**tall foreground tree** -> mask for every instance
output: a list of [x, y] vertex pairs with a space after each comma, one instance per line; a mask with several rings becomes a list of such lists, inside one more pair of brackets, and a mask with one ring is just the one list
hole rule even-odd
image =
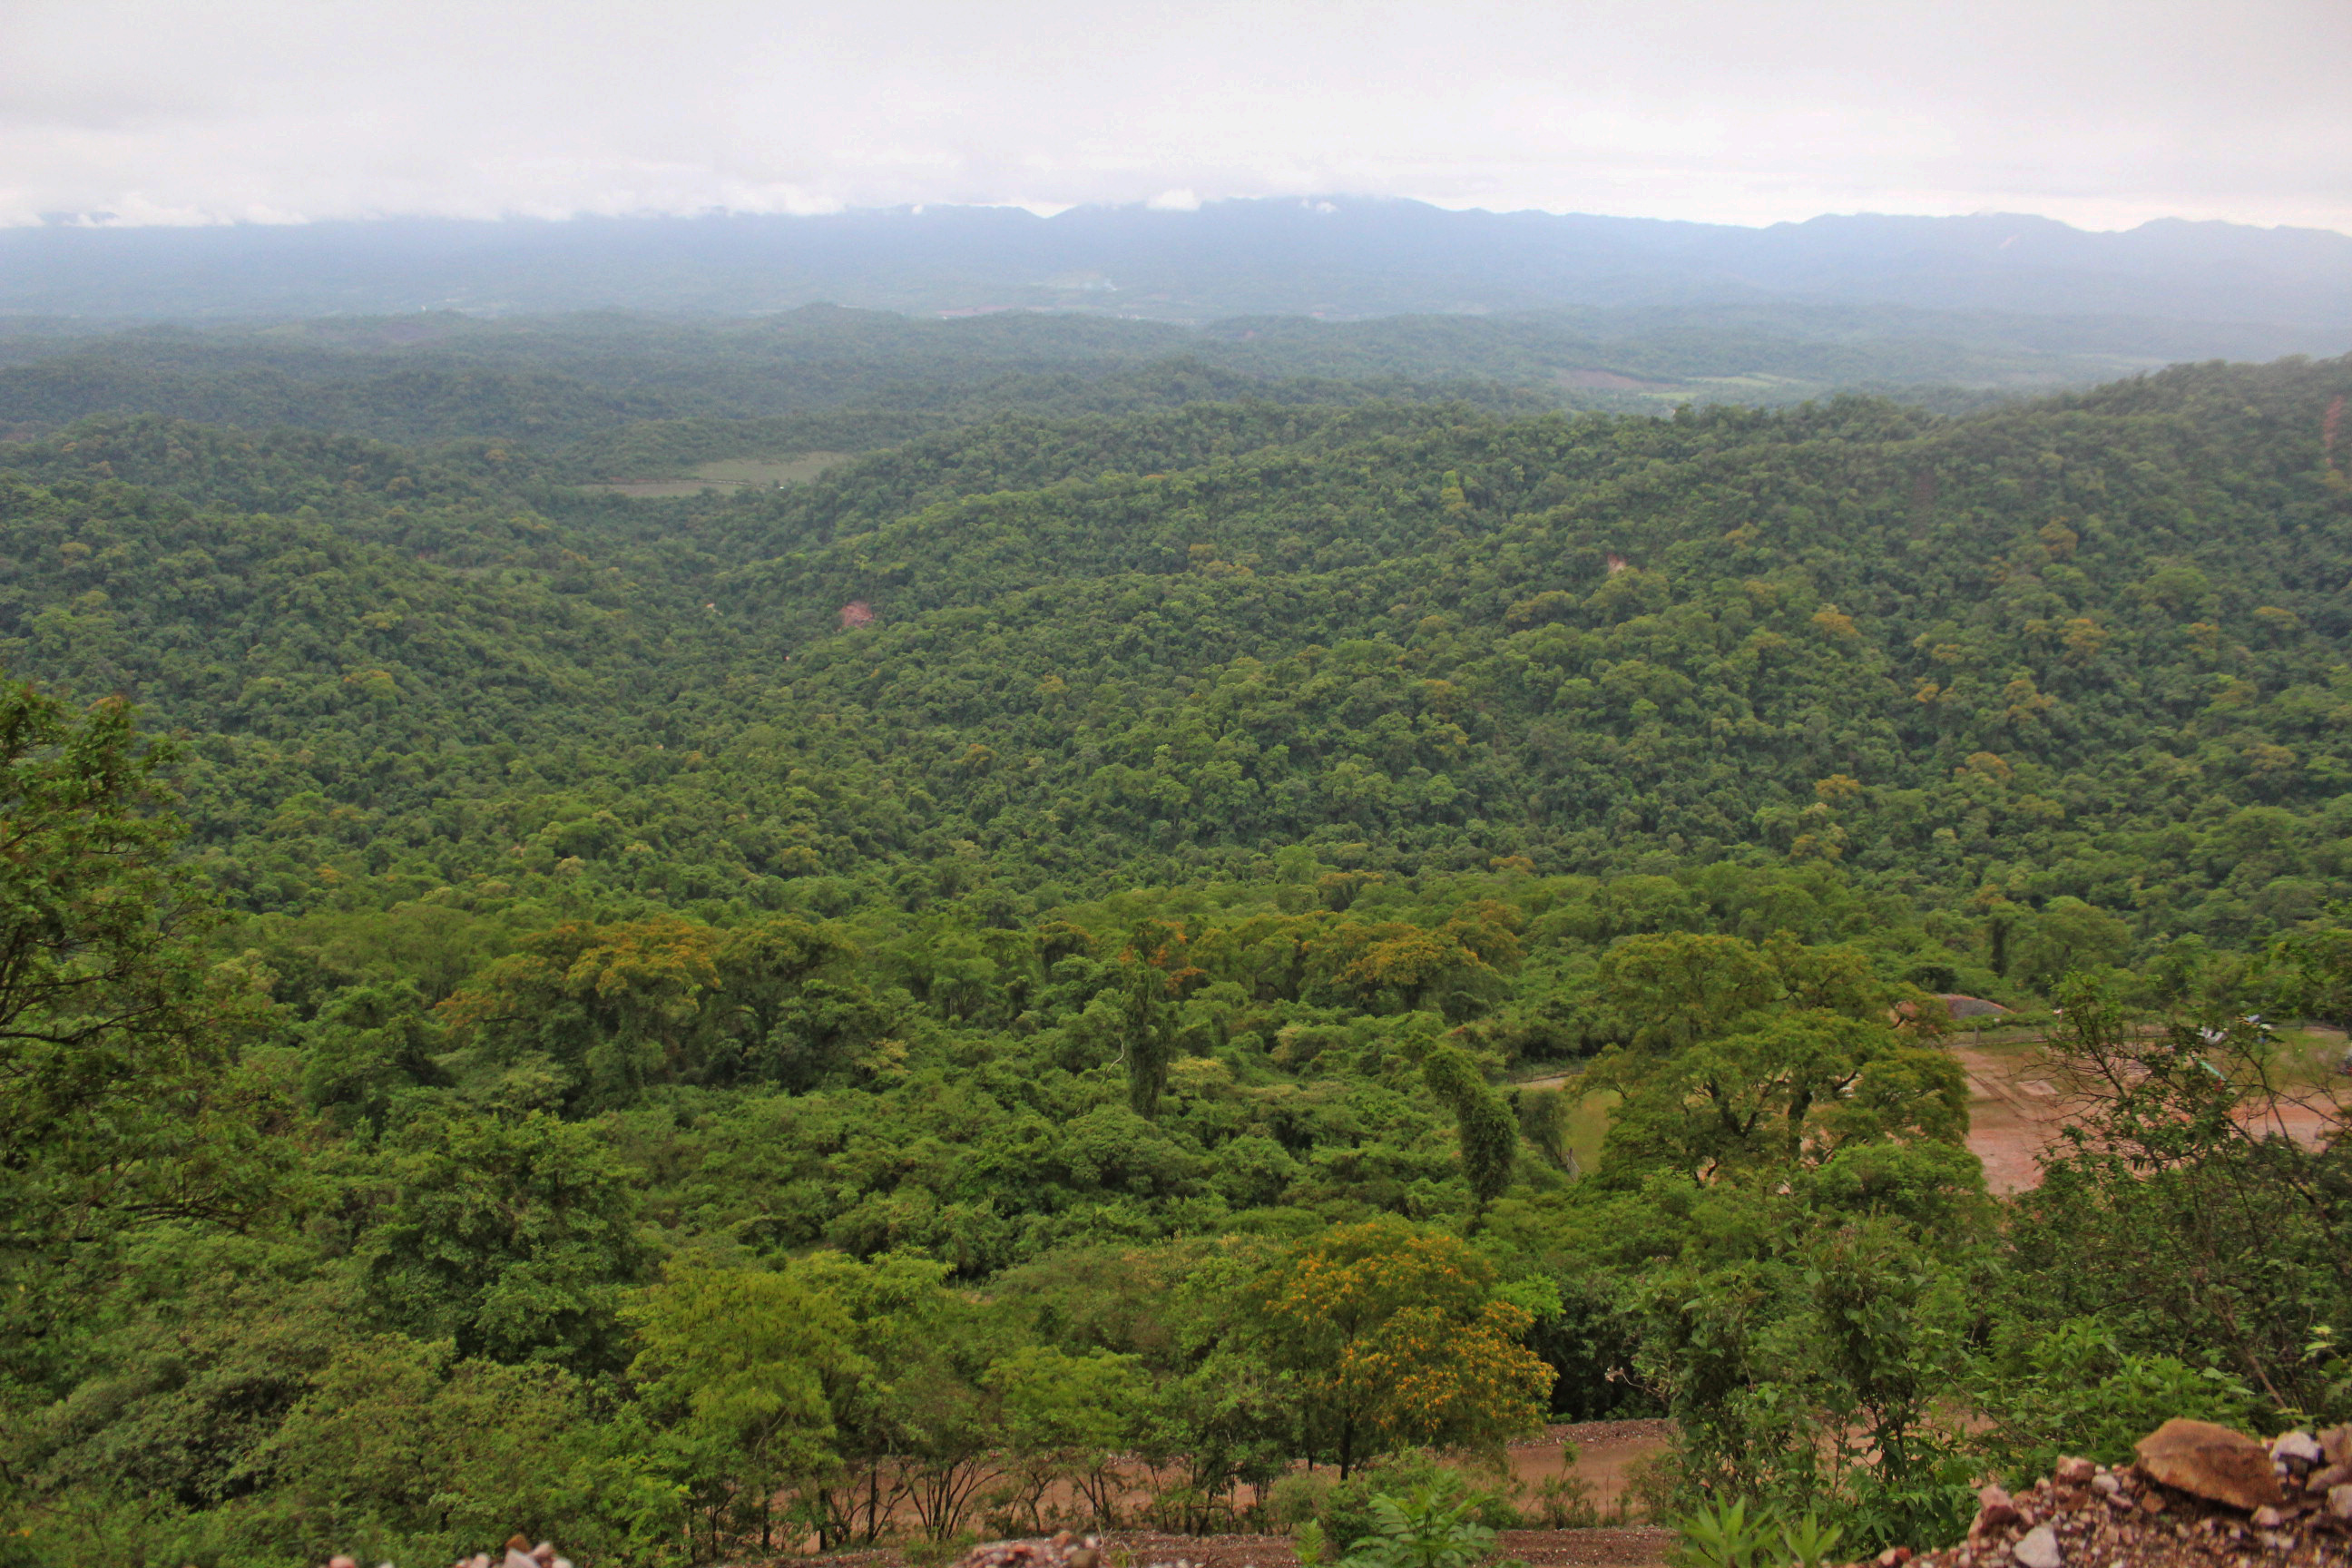
[[1521, 1342], [1532, 1321], [1527, 1310], [1496, 1297], [1492, 1268], [1462, 1240], [1383, 1218], [1333, 1228], [1269, 1272], [1260, 1283], [1256, 1327], [1267, 1360], [1293, 1374], [1300, 1399], [1304, 1451], [1338, 1465], [1343, 1478], [1367, 1460], [1402, 1447], [1426, 1446], [1493, 1449], [1541, 1426], [1552, 1371]]
[[266, 1003], [246, 976], [209, 965], [199, 946], [215, 916], [198, 879], [175, 855], [184, 832], [160, 773], [170, 750], [141, 739], [128, 704], [113, 699], [80, 712], [26, 684], [0, 686], [0, 1268], [14, 1272], [144, 1218], [236, 1216], [260, 1201], [266, 1173], [252, 1156], [267, 1121], [267, 1095], [236, 1079], [236, 1047], [258, 1024]]

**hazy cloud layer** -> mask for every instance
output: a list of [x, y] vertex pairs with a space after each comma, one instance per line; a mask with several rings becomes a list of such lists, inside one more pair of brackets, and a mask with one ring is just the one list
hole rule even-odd
[[1454, 4], [885, 0], [816, 5], [641, 0], [12, 0], [0, 13], [0, 223], [97, 212], [143, 224], [379, 216], [832, 210], [845, 205], [966, 201], [1058, 205], [1346, 191], [1500, 208], [1529, 207], [1759, 223], [1834, 211], [2033, 211], [2102, 228], [2166, 215], [2352, 228], [2352, 5], [2344, 0], [1656, 1], [1454, 0]]

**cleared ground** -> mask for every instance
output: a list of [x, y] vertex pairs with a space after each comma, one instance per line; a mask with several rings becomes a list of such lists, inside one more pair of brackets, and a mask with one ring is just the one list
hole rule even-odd
[[[1983, 1162], [1989, 1189], [1999, 1195], [2031, 1189], [2041, 1182], [2040, 1156], [2056, 1142], [2076, 1101], [2038, 1037], [2018, 1030], [2014, 1037], [1967, 1037], [1948, 1047], [1967, 1074], [1970, 1094], [1969, 1146]], [[2283, 1032], [2279, 1079], [2288, 1094], [2248, 1118], [2314, 1147], [2336, 1123], [2338, 1102], [2352, 1095], [2352, 1080], [2336, 1071], [2347, 1047], [2345, 1031], [2313, 1026]], [[1595, 1169], [1615, 1094], [1605, 1092], [1580, 1099], [1570, 1111], [1566, 1140], [1582, 1171]], [[1515, 1088], [1574, 1089], [1576, 1074], [1556, 1074], [1521, 1081]]]
[[[1995, 1044], [1955, 1045], [1952, 1051], [1968, 1075], [1970, 1091], [1969, 1146], [1983, 1163], [1989, 1190], [1998, 1194], [2026, 1191], [2041, 1183], [2039, 1156], [2056, 1143], [2077, 1103], [2063, 1070], [2037, 1039], [2024, 1039]], [[2285, 1134], [2314, 1147], [2336, 1125], [2338, 1084], [2348, 1082], [2332, 1074], [2345, 1049], [2345, 1034], [2335, 1029], [2311, 1028], [2287, 1032], [2282, 1038], [2282, 1079], [2289, 1096], [2248, 1112], [2248, 1123]]]
[[705, 491], [772, 488], [810, 479], [856, 455], [843, 452], [814, 452], [787, 458], [720, 459], [694, 466], [682, 476], [627, 479], [576, 487], [583, 493], [618, 494], [642, 500], [696, 495]]
[[[1567, 1469], [1585, 1482], [1590, 1499], [1604, 1519], [1612, 1514], [1623, 1498], [1633, 1465], [1666, 1446], [1672, 1424], [1659, 1419], [1549, 1426], [1541, 1436], [1510, 1446], [1509, 1458], [1521, 1508], [1532, 1511], [1536, 1488]], [[1676, 1538], [1672, 1531], [1636, 1525], [1579, 1530], [1518, 1530], [1503, 1531], [1497, 1543], [1504, 1556], [1519, 1558], [1535, 1568], [1663, 1568]], [[1148, 1568], [1181, 1563], [1196, 1568], [1296, 1568], [1297, 1557], [1290, 1536], [1266, 1534], [1177, 1535], [1149, 1531], [1118, 1531], [1106, 1538], [1113, 1568]], [[908, 1568], [905, 1548], [892, 1547], [831, 1553], [821, 1561], [845, 1568]], [[797, 1552], [764, 1560], [764, 1564], [804, 1562], [813, 1549], [813, 1541]], [[1562, 1462], [1570, 1443], [1578, 1450], [1573, 1466]], [[1144, 1500], [1140, 1492], [1131, 1495], [1126, 1507], [1139, 1508]], [[1075, 1500], [1064, 1493], [1054, 1500], [1064, 1507]]]

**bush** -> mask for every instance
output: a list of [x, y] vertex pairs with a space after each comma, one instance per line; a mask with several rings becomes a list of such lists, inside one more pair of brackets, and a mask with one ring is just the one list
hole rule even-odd
[[1441, 1460], [1424, 1449], [1385, 1457], [1360, 1469], [1344, 1481], [1326, 1481], [1320, 1477], [1297, 1478], [1305, 1485], [1276, 1486], [1274, 1507], [1293, 1509], [1291, 1528], [1311, 1517], [1330, 1542], [1349, 1546], [1376, 1533], [1381, 1523], [1376, 1500], [1426, 1491], [1436, 1505], [1460, 1510], [1465, 1519], [1486, 1530], [1519, 1528], [1525, 1521], [1497, 1487], [1480, 1484], [1486, 1479]]

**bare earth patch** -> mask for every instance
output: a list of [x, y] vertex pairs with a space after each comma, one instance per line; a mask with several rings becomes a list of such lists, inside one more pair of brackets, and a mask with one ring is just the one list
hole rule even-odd
[[772, 489], [783, 484], [806, 481], [856, 455], [843, 452], [814, 452], [784, 458], [739, 458], [717, 460], [697, 465], [683, 476], [627, 479], [575, 487], [583, 493], [614, 494], [638, 499], [661, 499], [749, 489]]
[[[1674, 1424], [1661, 1419], [1559, 1425], [1508, 1448], [1513, 1477], [1525, 1489], [1562, 1472], [1563, 1442], [1574, 1442], [1580, 1454], [1572, 1471], [1587, 1482], [1592, 1502], [1605, 1516], [1623, 1496], [1629, 1466], [1667, 1445]], [[1677, 1537], [1669, 1530], [1643, 1526], [1582, 1530], [1517, 1530], [1499, 1532], [1498, 1554], [1522, 1559], [1533, 1568], [1660, 1568]], [[1104, 1538], [1110, 1568], [1187, 1564], [1193, 1568], [1297, 1568], [1291, 1537], [1269, 1534], [1181, 1535], [1145, 1531], [1117, 1531]], [[902, 1546], [835, 1552], [817, 1559], [809, 1552], [780, 1556], [740, 1568], [820, 1563], [829, 1568], [904, 1568], [907, 1561]]]
[[[2036, 1043], [2021, 1042], [1997, 1046], [1954, 1046], [1951, 1052], [1967, 1074], [1970, 1093], [1969, 1147], [1982, 1162], [1990, 1192], [2007, 1195], [2038, 1186], [2042, 1177], [2038, 1157], [2059, 1142], [2074, 1106], [2060, 1071]], [[2246, 1121], [2261, 1130], [2283, 1133], [2309, 1147], [2316, 1147], [2333, 1127], [2328, 1100], [2336, 1092], [2333, 1086], [2305, 1093], [2304, 1103], [2290, 1099], [2248, 1110]]]

